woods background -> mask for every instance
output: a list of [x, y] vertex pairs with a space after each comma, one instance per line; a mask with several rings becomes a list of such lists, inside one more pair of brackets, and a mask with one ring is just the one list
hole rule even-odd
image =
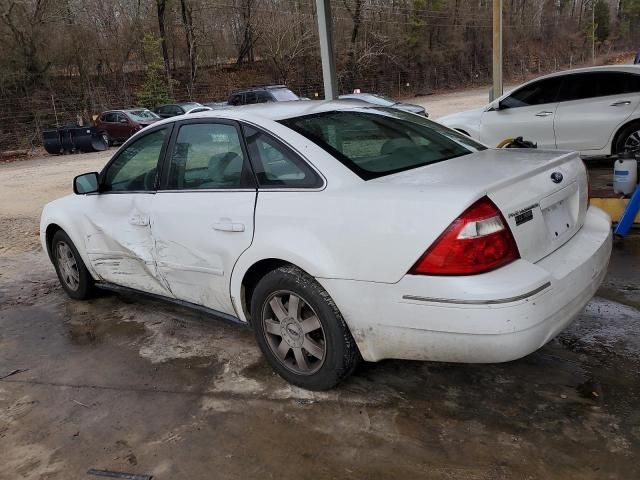
[[[74, 121], [80, 114], [86, 121], [102, 110], [142, 105], [153, 108], [156, 103], [167, 100], [223, 101], [233, 89], [258, 84], [285, 83], [297, 93], [310, 98], [323, 97], [321, 68], [314, 0], [0, 0], [0, 152], [39, 145], [41, 128]], [[332, 0], [339, 92], [348, 92], [354, 88], [402, 97], [453, 87], [488, 84], [491, 72], [491, 0]], [[592, 39], [601, 60], [640, 48], [640, 0], [504, 0], [504, 72], [506, 80], [519, 81], [537, 73], [591, 63]]]

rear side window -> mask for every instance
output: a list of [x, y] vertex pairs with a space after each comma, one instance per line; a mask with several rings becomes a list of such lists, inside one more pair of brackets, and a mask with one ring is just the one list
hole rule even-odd
[[199, 124], [187, 124], [180, 127], [172, 154], [168, 183], [168, 188], [174, 190], [215, 189], [240, 188], [247, 185], [246, 180], [250, 173], [246, 166], [238, 132], [235, 126], [221, 123], [203, 123]]
[[631, 93], [636, 93], [640, 92], [640, 75], [636, 75], [622, 72], [590, 72], [588, 73], [583, 73], [567, 75], [564, 79], [559, 98], [560, 101], [568, 101]]
[[260, 187], [265, 188], [316, 188], [322, 186], [322, 180], [307, 163], [291, 150], [271, 136], [251, 127], [244, 126], [243, 128], [248, 149]]
[[512, 94], [502, 100], [500, 103], [501, 108], [514, 108], [538, 105], [556, 102], [563, 77], [555, 77], [534, 82], [519, 89]]
[[112, 113], [104, 113], [101, 117], [101, 121], [110, 123], [114, 121], [114, 114]]
[[472, 153], [486, 148], [468, 137], [421, 117], [397, 110], [385, 108], [368, 108], [323, 113], [281, 120], [281, 123], [306, 137], [331, 154], [363, 179], [367, 180], [415, 168]]
[[272, 101], [271, 97], [267, 92], [263, 91], [257, 91], [256, 94], [257, 99], [256, 103], [266, 103]]

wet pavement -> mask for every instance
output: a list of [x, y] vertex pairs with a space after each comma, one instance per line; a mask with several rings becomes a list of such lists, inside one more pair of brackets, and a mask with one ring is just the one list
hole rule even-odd
[[412, 478], [455, 479], [640, 479], [640, 235], [615, 245], [609, 275], [599, 293], [576, 322], [543, 349], [519, 361], [496, 365], [464, 365], [395, 361], [363, 365], [352, 378], [331, 392], [313, 393], [292, 387], [273, 374], [261, 357], [251, 331], [225, 324], [189, 310], [138, 297], [106, 294], [88, 302], [70, 301], [58, 286], [53, 270], [37, 247], [0, 256], [0, 377], [24, 369], [0, 381], [0, 479], [83, 479], [90, 468], [151, 474], [160, 480], [232, 478], [363, 479]]

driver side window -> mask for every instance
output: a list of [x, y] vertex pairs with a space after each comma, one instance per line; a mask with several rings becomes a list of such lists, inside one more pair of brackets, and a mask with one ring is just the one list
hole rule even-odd
[[543, 79], [524, 86], [502, 100], [499, 105], [503, 108], [514, 108], [532, 106], [553, 103], [557, 101], [559, 91], [562, 81], [562, 77], [551, 77], [553, 78]]
[[150, 191], [155, 190], [155, 183], [158, 161], [159, 161], [167, 132], [166, 128], [148, 134], [132, 143], [123, 151], [117, 157], [107, 168], [102, 180], [101, 191], [106, 192], [119, 192]]

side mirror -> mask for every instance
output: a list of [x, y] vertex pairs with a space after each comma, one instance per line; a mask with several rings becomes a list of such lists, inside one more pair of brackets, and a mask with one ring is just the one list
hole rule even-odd
[[123, 124], [127, 124], [129, 123], [127, 119], [123, 118], [121, 119], [120, 119], [119, 123]]
[[99, 190], [99, 178], [97, 172], [93, 172], [89, 173], [86, 173], [75, 177], [73, 181], [73, 190], [75, 194], [80, 195], [92, 193], [97, 193]]

